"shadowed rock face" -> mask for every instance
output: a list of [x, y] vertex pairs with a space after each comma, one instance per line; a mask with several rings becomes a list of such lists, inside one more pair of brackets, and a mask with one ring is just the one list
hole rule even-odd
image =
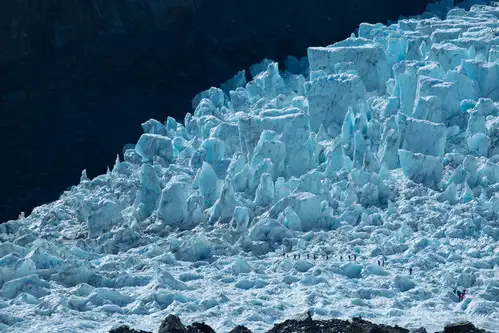
[[54, 200], [69, 186], [77, 183], [82, 170], [86, 168], [90, 177], [104, 173], [107, 165], [111, 165], [124, 144], [136, 142], [141, 132], [140, 124], [152, 117], [162, 121], [170, 115], [180, 120], [190, 110], [190, 100], [197, 92], [220, 84], [240, 70], [267, 57], [279, 61], [290, 55], [305, 55], [306, 47], [312, 45], [326, 45], [345, 38], [362, 22], [380, 22], [422, 12], [429, 0], [338, 1], [333, 0], [287, 1], [247, 0], [43, 0], [5, 0], [0, 6], [0, 137], [3, 146], [0, 168], [3, 178], [0, 190], [0, 222], [17, 217], [21, 210], [29, 213], [34, 206]]
[[124, 325], [110, 331], [110, 333], [150, 333], [150, 332], [139, 330], [137, 330], [133, 329], [126, 325]]
[[201, 4], [203, 0], [153, 0], [149, 1], [119, 0], [52, 0], [48, 1], [36, 0], [7, 0], [2, 3], [0, 18], [1, 25], [0, 38], [3, 47], [0, 51], [0, 62], [5, 63], [29, 55], [37, 55], [48, 54], [72, 42], [92, 38], [98, 35], [157, 31], [166, 29], [172, 21], [181, 20], [182, 15], [187, 11], [195, 11]]

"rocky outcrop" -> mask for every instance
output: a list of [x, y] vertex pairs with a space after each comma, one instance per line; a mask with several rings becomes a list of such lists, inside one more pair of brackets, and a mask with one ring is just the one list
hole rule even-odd
[[216, 333], [212, 328], [204, 323], [194, 323], [191, 325], [187, 326], [187, 329], [188, 333]]
[[229, 332], [232, 333], [251, 333], [251, 330], [250, 330], [244, 326], [240, 325], [239, 325], [234, 328], [234, 329]]
[[[425, 328], [420, 328], [414, 331], [396, 326], [378, 325], [362, 319], [363, 318], [354, 318], [350, 321], [337, 319], [325, 320], [313, 320], [310, 315], [306, 318], [301, 320], [287, 320], [283, 323], [277, 324], [270, 330], [266, 333], [428, 333]], [[186, 327], [182, 324], [180, 318], [174, 315], [169, 315], [162, 323], [159, 329], [158, 333], [216, 333], [213, 329], [204, 323], [195, 323]], [[490, 333], [477, 328], [470, 322], [462, 322], [454, 324], [447, 325], [442, 333]], [[149, 333], [147, 332], [131, 330], [127, 325], [109, 332], [112, 333]], [[252, 333], [249, 329], [243, 326], [238, 326], [229, 333]]]
[[333, 332], [344, 333], [410, 333], [410, 331], [404, 328], [373, 324], [360, 318], [355, 318], [351, 321], [340, 320], [336, 319], [328, 320], [314, 320], [311, 318], [303, 320], [288, 320], [283, 323], [275, 325], [268, 333], [283, 333], [302, 332], [329, 333]]
[[168, 315], [166, 319], [162, 322], [160, 327], [158, 333], [186, 333], [188, 332], [186, 327], [181, 323], [180, 318], [174, 315]]
[[443, 333], [487, 333], [487, 331], [475, 327], [472, 323], [468, 322], [458, 322], [460, 323], [451, 324], [446, 326]]
[[124, 325], [114, 329], [110, 330], [109, 333], [151, 333], [146, 331], [141, 330], [137, 330], [133, 329], [126, 325]]

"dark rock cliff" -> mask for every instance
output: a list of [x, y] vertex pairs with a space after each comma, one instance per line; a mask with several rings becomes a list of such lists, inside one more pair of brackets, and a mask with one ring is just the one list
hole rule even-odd
[[148, 1], [120, 0], [6, 0], [1, 4], [0, 19], [0, 40], [2, 47], [0, 51], [0, 63], [6, 63], [30, 55], [43, 55], [59, 49], [72, 42], [91, 39], [99, 35], [157, 31], [167, 29], [169, 24], [174, 21], [182, 20], [182, 15], [189, 11], [195, 11], [201, 4], [203, 0], [152, 0]]
[[181, 119], [190, 109], [190, 100], [197, 92], [220, 84], [238, 71], [265, 58], [281, 60], [288, 55], [304, 56], [307, 46], [328, 44], [346, 38], [362, 22], [385, 22], [403, 15], [412, 15], [422, 12], [429, 0], [360, 0], [348, 1], [326, 0], [293, 1], [241, 0], [4, 0], [0, 5], [0, 138], [3, 146], [0, 167], [3, 180], [0, 189], [0, 222], [17, 217], [20, 211], [30, 212], [34, 206], [54, 200], [69, 186], [77, 183], [82, 170], [86, 168], [91, 176], [103, 173], [107, 165], [111, 165], [124, 144], [136, 142], [141, 131], [140, 123], [152, 118], [163, 120], [169, 115]]

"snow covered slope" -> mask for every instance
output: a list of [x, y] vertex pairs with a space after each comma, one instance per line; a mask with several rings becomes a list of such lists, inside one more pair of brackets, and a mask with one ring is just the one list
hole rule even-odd
[[[379, 322], [410, 327], [440, 328], [443, 323], [466, 319], [494, 332], [499, 330], [499, 9], [491, 6], [473, 6], [470, 11], [451, 9], [444, 20], [429, 16], [402, 20], [389, 26], [362, 24], [356, 36], [327, 47], [311, 47], [305, 59], [288, 58], [285, 73], [274, 62], [266, 60], [250, 69], [253, 80], [247, 83], [242, 71], [221, 87], [202, 92], [193, 100], [194, 114], [187, 114], [183, 124], [169, 117], [165, 125], [153, 119], [143, 124], [144, 132], [136, 144], [125, 151], [125, 161], [117, 161], [111, 171], [90, 181], [83, 172], [80, 184], [65, 192], [58, 201], [39, 207], [30, 215], [0, 226], [0, 330], [31, 332], [103, 331], [122, 322], [153, 331], [167, 313], [178, 313], [185, 321], [203, 320], [222, 333], [241, 323], [257, 331], [310, 308], [316, 316], [339, 317], [361, 316]], [[468, 289], [467, 299], [460, 303], [452, 290], [457, 287]], [[356, 262], [346, 259], [355, 253]]]

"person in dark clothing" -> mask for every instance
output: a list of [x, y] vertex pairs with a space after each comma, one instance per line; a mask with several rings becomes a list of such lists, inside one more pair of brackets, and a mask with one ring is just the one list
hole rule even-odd
[[467, 291], [468, 290], [464, 289], [460, 296], [460, 301], [463, 301], [465, 297]]
[[378, 266], [381, 266], [381, 264], [380, 260], [376, 261], [378, 262]]
[[307, 259], [309, 259], [310, 255], [308, 253], [307, 255]]
[[357, 257], [355, 253], [353, 256], [355, 263], [357, 261]]
[[412, 275], [413, 271], [413, 270], [412, 266], [410, 269], [409, 267], [409, 274]]
[[343, 261], [343, 256], [340, 256], [340, 261]]
[[462, 294], [460, 290], [457, 288], [456, 289], [455, 287], [454, 292], [458, 297], [459, 303], [461, 300], [461, 294]]

